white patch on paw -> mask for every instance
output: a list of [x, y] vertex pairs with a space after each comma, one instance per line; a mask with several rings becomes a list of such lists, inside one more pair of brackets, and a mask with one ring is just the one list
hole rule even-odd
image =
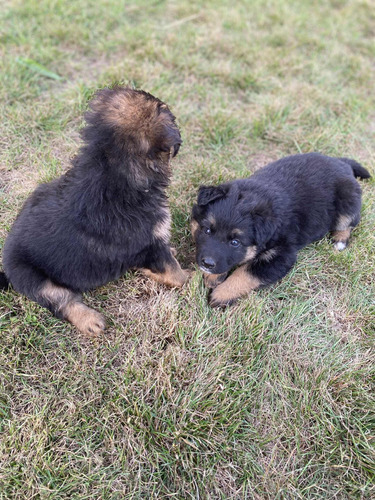
[[339, 241], [334, 244], [334, 248], [339, 251], [341, 251], [345, 249], [347, 245], [345, 244], [347, 243]]

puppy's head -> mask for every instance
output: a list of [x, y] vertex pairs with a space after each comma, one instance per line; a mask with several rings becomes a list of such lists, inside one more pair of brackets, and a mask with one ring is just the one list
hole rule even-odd
[[107, 88], [97, 91], [90, 103], [90, 109], [85, 116], [88, 125], [83, 131], [83, 136], [87, 143], [105, 153], [106, 158], [110, 165], [120, 169], [131, 178], [137, 179], [165, 177], [170, 177], [170, 161], [178, 152], [182, 141], [174, 116], [166, 104], [150, 94], [143, 91], [120, 86], [111, 89]]
[[193, 207], [191, 227], [196, 246], [196, 261], [202, 271], [211, 274], [220, 274], [228, 272], [235, 267], [252, 260], [264, 247], [276, 230], [276, 225], [271, 202], [260, 198], [258, 194], [241, 189], [236, 183], [230, 183], [217, 186], [202, 186], [199, 190], [197, 202]]

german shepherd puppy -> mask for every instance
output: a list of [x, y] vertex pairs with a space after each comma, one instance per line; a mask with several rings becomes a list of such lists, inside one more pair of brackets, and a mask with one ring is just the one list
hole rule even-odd
[[166, 192], [171, 176], [171, 159], [177, 154], [182, 142], [175, 118], [165, 103], [145, 92], [124, 87], [98, 90], [86, 115], [87, 126], [82, 131], [84, 144], [72, 162], [72, 168], [63, 176], [49, 183], [40, 185], [26, 201], [6, 240], [3, 253], [3, 265], [5, 273], [0, 273], [0, 283], [4, 288], [9, 280], [14, 289], [47, 308], [57, 317], [69, 321], [86, 335], [99, 335], [105, 329], [105, 321], [102, 315], [83, 304], [81, 293], [117, 279], [130, 268], [139, 268], [151, 278], [170, 287], [181, 287], [189, 276], [180, 267], [169, 244], [171, 219]]
[[[272, 284], [286, 275], [295, 263], [298, 250], [331, 232], [335, 249], [342, 250], [347, 246], [351, 230], [360, 222], [361, 198], [361, 189], [354, 177], [367, 178], [371, 176], [366, 169], [353, 160], [345, 158], [333, 158], [314, 153], [286, 157], [266, 166], [247, 179], [238, 180], [217, 186], [202, 186], [199, 190], [197, 202], [192, 211], [192, 231], [196, 244], [196, 262], [205, 274], [206, 285], [213, 290], [210, 297], [210, 305], [222, 307], [228, 305], [257, 288]], [[226, 277], [234, 267], [234, 272]]]

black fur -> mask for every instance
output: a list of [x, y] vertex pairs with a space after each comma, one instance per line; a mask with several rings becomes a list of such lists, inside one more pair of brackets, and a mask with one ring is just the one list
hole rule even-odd
[[[295, 263], [298, 250], [312, 242], [320, 239], [329, 232], [345, 229], [340, 226], [340, 220], [349, 220], [348, 229], [356, 226], [360, 220], [361, 198], [361, 189], [354, 176], [365, 178], [371, 177], [369, 173], [355, 161], [345, 158], [333, 158], [314, 153], [286, 157], [259, 170], [249, 178], [238, 180], [218, 186], [204, 186], [199, 189], [198, 203], [194, 205], [192, 214], [194, 238], [196, 242], [196, 257], [197, 263], [205, 273], [221, 275], [227, 273], [240, 264], [246, 264], [246, 271], [263, 285], [268, 285], [284, 277]], [[247, 261], [245, 253], [253, 248], [255, 253]]]
[[[84, 143], [71, 168], [65, 175], [47, 184], [40, 185], [25, 203], [6, 240], [3, 253], [3, 265], [6, 277], [17, 291], [47, 307], [57, 316], [62, 316], [60, 306], [42, 298], [39, 293], [47, 279], [74, 292], [82, 292], [104, 284], [119, 277], [130, 268], [146, 268], [155, 273], [162, 273], [168, 265], [174, 267], [179, 266], [171, 253], [168, 238], [152, 234], [156, 226], [170, 218], [166, 190], [171, 175], [169, 161], [177, 152], [182, 141], [174, 117], [165, 104], [145, 92], [118, 87], [98, 91], [90, 105], [90, 110], [86, 115], [87, 126], [82, 133]], [[6, 284], [3, 274], [1, 280]]]

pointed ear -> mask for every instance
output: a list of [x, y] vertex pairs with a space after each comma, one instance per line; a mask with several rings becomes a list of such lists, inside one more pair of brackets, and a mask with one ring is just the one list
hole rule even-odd
[[191, 217], [192, 217], [193, 221], [194, 220], [198, 219], [202, 214], [202, 212], [205, 210], [197, 204], [193, 204]]
[[225, 186], [202, 186], [199, 188], [198, 197], [197, 201], [199, 206], [204, 206], [211, 202], [221, 198], [224, 198], [228, 192], [229, 188], [228, 186]]
[[254, 222], [254, 228], [256, 240], [257, 245], [261, 246], [271, 239], [278, 227], [278, 223], [272, 205], [270, 201], [265, 200], [260, 202], [251, 210], [251, 214]]

